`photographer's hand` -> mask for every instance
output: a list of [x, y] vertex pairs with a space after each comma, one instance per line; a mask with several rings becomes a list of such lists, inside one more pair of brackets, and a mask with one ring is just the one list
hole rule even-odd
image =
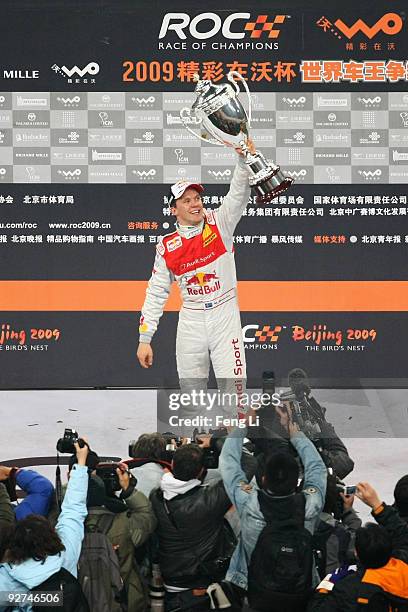
[[[250, 153], [253, 154], [257, 153], [256, 152], [256, 149], [252, 139], [249, 136], [246, 143], [246, 144]], [[244, 156], [244, 154], [241, 147], [240, 148], [239, 146], [234, 148], [239, 155]]]
[[342, 498], [343, 502], [343, 513], [345, 513], [351, 510], [353, 506], [354, 500], [355, 495], [345, 495], [344, 493], [340, 493], [340, 497]]
[[382, 503], [377, 493], [373, 487], [367, 482], [360, 482], [357, 486], [356, 495], [359, 499], [374, 510], [379, 507]]
[[12, 468], [10, 467], [0, 465], [0, 481], [4, 481], [8, 479], [12, 470]]
[[292, 419], [292, 411], [291, 407], [289, 403], [284, 402], [282, 406], [276, 406], [275, 409], [280, 419], [281, 426], [287, 431], [290, 437], [294, 435], [300, 431], [297, 423], [294, 423]]
[[127, 491], [129, 487], [131, 478], [131, 475], [127, 468], [124, 465], [123, 469], [121, 468], [117, 468], [116, 470], [121, 488], [123, 491]]
[[196, 438], [196, 443], [203, 449], [212, 447], [211, 446], [211, 442], [212, 434], [201, 434], [203, 435], [198, 435]]
[[74, 444], [78, 465], [86, 466], [86, 461], [90, 450], [86, 439], [82, 437], [81, 439], [85, 442], [84, 446], [82, 448], [76, 441]]

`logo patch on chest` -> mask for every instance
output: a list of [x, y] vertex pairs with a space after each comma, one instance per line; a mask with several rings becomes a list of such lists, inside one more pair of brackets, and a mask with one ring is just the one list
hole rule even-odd
[[182, 238], [179, 236], [175, 236], [175, 237], [167, 241], [167, 245], [166, 243], [168, 253], [169, 252], [171, 252], [182, 246]]
[[203, 246], [206, 247], [209, 245], [217, 238], [218, 234], [206, 223], [204, 226], [202, 234]]

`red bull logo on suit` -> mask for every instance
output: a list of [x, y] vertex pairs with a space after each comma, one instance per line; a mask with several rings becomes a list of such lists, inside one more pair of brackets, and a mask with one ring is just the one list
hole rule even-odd
[[189, 295], [206, 295], [210, 294], [219, 290], [221, 285], [217, 275], [214, 273], [207, 273], [199, 272], [187, 280], [187, 291]]

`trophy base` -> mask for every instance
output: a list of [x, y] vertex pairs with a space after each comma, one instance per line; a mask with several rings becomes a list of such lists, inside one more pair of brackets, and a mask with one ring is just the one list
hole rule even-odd
[[[266, 159], [263, 154], [259, 152], [251, 153], [245, 149], [246, 163], [249, 167], [249, 171], [252, 175], [249, 180], [250, 186], [254, 188], [257, 193], [256, 202], [266, 204], [287, 190], [293, 182], [293, 178], [285, 175], [281, 170], [279, 165]], [[245, 148], [245, 143], [243, 143], [241, 148]]]
[[255, 186], [255, 190], [259, 193], [256, 198], [256, 203], [263, 204], [267, 204], [290, 188], [292, 184], [294, 179], [290, 177], [285, 177], [283, 181], [278, 185], [273, 187], [272, 190], [265, 190], [265, 187], [269, 186], [270, 181], [266, 181], [264, 184]]

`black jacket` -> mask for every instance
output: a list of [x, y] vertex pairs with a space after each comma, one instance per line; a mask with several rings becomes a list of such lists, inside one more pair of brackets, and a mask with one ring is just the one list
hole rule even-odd
[[223, 558], [226, 571], [235, 543], [234, 537], [224, 518], [225, 514], [232, 505], [221, 480], [207, 485], [198, 486], [185, 493], [165, 502], [161, 489], [152, 490], [150, 498], [158, 523], [157, 532], [159, 543], [159, 562], [165, 584], [189, 588], [206, 586], [218, 578], [215, 571]]
[[[408, 598], [408, 592], [405, 593], [408, 576], [408, 527], [401, 519], [394, 508], [384, 504], [382, 511], [374, 516], [378, 523], [384, 526], [391, 535], [393, 544], [392, 557], [387, 565], [376, 570], [367, 570], [360, 568], [352, 574], [340, 580], [329, 593], [317, 591], [310, 602], [306, 612], [355, 612], [359, 609], [358, 598], [370, 599], [376, 593], [381, 590], [380, 586], [382, 582], [392, 588], [394, 594], [400, 594]], [[385, 573], [387, 577], [385, 582], [381, 579]], [[383, 568], [387, 568], [386, 573]]]
[[337, 435], [332, 424], [325, 421], [321, 423], [322, 437], [320, 438], [318, 446], [321, 447], [321, 454], [323, 459], [328, 467], [332, 467], [336, 475], [341, 479], [345, 478], [354, 468], [354, 462], [348, 454], [347, 448], [342, 441]]

